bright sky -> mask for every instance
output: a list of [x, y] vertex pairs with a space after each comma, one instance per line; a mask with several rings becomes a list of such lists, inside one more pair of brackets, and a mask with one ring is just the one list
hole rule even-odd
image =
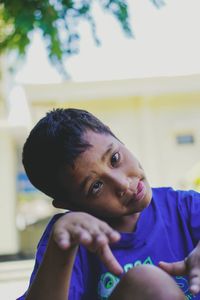
[[[89, 81], [119, 79], [170, 75], [182, 75], [200, 73], [200, 0], [166, 0], [166, 5], [159, 10], [155, 8], [149, 0], [129, 0], [131, 22], [135, 37], [135, 39], [129, 39], [124, 36], [118, 23], [113, 17], [104, 13], [96, 3], [94, 9], [97, 26], [97, 32], [98, 36], [101, 40], [101, 46], [97, 47], [94, 42], [91, 34], [89, 25], [85, 22], [80, 23], [81, 38], [80, 53], [67, 60], [66, 65], [67, 70], [70, 74], [73, 81]], [[44, 83], [57, 82], [61, 81], [61, 77], [53, 67], [49, 64], [44, 45], [40, 37], [39, 33], [35, 34], [31, 45], [29, 49], [26, 61], [19, 72], [16, 75], [16, 81], [20, 83]]]

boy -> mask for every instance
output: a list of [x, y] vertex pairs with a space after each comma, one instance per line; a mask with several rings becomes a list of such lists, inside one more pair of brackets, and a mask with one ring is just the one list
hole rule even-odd
[[[98, 299], [121, 300], [167, 300], [200, 299], [200, 195], [196, 192], [175, 191], [170, 188], [159, 188], [151, 189], [143, 169], [139, 162], [115, 136], [110, 129], [88, 112], [75, 109], [56, 109], [47, 114], [32, 130], [24, 146], [23, 153], [23, 163], [27, 174], [32, 184], [52, 198], [54, 206], [72, 211], [54, 216], [48, 225], [39, 243], [35, 266], [31, 279], [31, 284], [27, 294], [18, 299], [94, 300]], [[173, 280], [167, 273], [174, 276]]]

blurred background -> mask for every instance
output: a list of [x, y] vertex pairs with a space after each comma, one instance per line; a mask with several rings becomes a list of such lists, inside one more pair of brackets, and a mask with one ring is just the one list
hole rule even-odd
[[[30, 183], [22, 167], [21, 158], [22, 147], [31, 128], [48, 111], [57, 107], [74, 107], [88, 110], [96, 115], [112, 128], [114, 132], [140, 160], [152, 186], [171, 186], [175, 188], [200, 190], [200, 159], [199, 155], [200, 143], [200, 20], [199, 16], [200, 6], [199, 0], [155, 1], [148, 0], [114, 1], [53, 1], [0, 1], [0, 8], [0, 293], [3, 300], [15, 299], [26, 291], [33, 264], [33, 259], [39, 238], [51, 216], [57, 212], [51, 205], [51, 199], [36, 190]], [[64, 2], [68, 5], [66, 10]]]

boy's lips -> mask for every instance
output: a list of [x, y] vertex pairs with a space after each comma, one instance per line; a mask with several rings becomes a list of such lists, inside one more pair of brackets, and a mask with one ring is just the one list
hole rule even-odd
[[134, 198], [138, 201], [142, 200], [144, 197], [146, 193], [146, 188], [144, 182], [140, 180], [137, 187], [137, 192]]
[[127, 202], [127, 205], [131, 204], [133, 201], [136, 202], [140, 201], [145, 197], [146, 193], [146, 187], [143, 181], [141, 180], [139, 180], [137, 187], [137, 192], [132, 195]]

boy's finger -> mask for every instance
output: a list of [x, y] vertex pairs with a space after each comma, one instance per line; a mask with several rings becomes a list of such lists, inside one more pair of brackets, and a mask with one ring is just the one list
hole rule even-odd
[[197, 269], [192, 269], [190, 273], [189, 271], [189, 283], [190, 291], [194, 294], [196, 294], [200, 292], [200, 270], [196, 268]]
[[108, 244], [105, 244], [105, 245], [101, 247], [97, 250], [97, 254], [101, 260], [105, 265], [108, 269], [108, 270], [116, 275], [119, 275], [123, 273], [123, 269], [122, 268], [116, 259], [113, 255]]
[[54, 240], [60, 248], [64, 250], [69, 248], [71, 243], [70, 240], [70, 236], [68, 232], [63, 230], [64, 231], [60, 231], [54, 232], [54, 237], [53, 235]]
[[99, 234], [94, 236], [91, 236], [91, 238], [90, 242], [84, 244], [83, 242], [84, 247], [85, 246], [92, 252], [96, 253], [98, 250], [99, 249], [109, 242], [107, 237], [102, 233]]
[[116, 242], [120, 240], [121, 236], [117, 231], [112, 231], [111, 233], [110, 231], [109, 237], [109, 241], [112, 243]]
[[102, 230], [109, 240], [109, 242], [117, 242], [120, 238], [121, 237], [119, 233], [115, 230], [114, 230], [109, 226], [105, 223], [103, 223], [102, 225], [101, 223], [100, 229]]
[[90, 242], [91, 244], [92, 238], [92, 237], [90, 233], [82, 228], [79, 228], [76, 232], [72, 234], [73, 236], [73, 241], [77, 243], [84, 244], [82, 245], [87, 246]]
[[163, 262], [162, 261], [158, 264], [160, 268], [167, 272], [168, 274], [176, 276], [186, 275], [187, 271], [186, 265], [184, 260], [182, 261], [175, 262], [171, 263]]
[[101, 233], [102, 234], [97, 235], [95, 239], [96, 249], [103, 247], [105, 244], [109, 244], [107, 243], [109, 242], [107, 237], [105, 236], [107, 235], [105, 235]]
[[198, 277], [194, 277], [190, 279], [189, 282], [189, 288], [192, 294], [194, 294], [194, 295], [199, 293], [200, 291], [200, 278]]

